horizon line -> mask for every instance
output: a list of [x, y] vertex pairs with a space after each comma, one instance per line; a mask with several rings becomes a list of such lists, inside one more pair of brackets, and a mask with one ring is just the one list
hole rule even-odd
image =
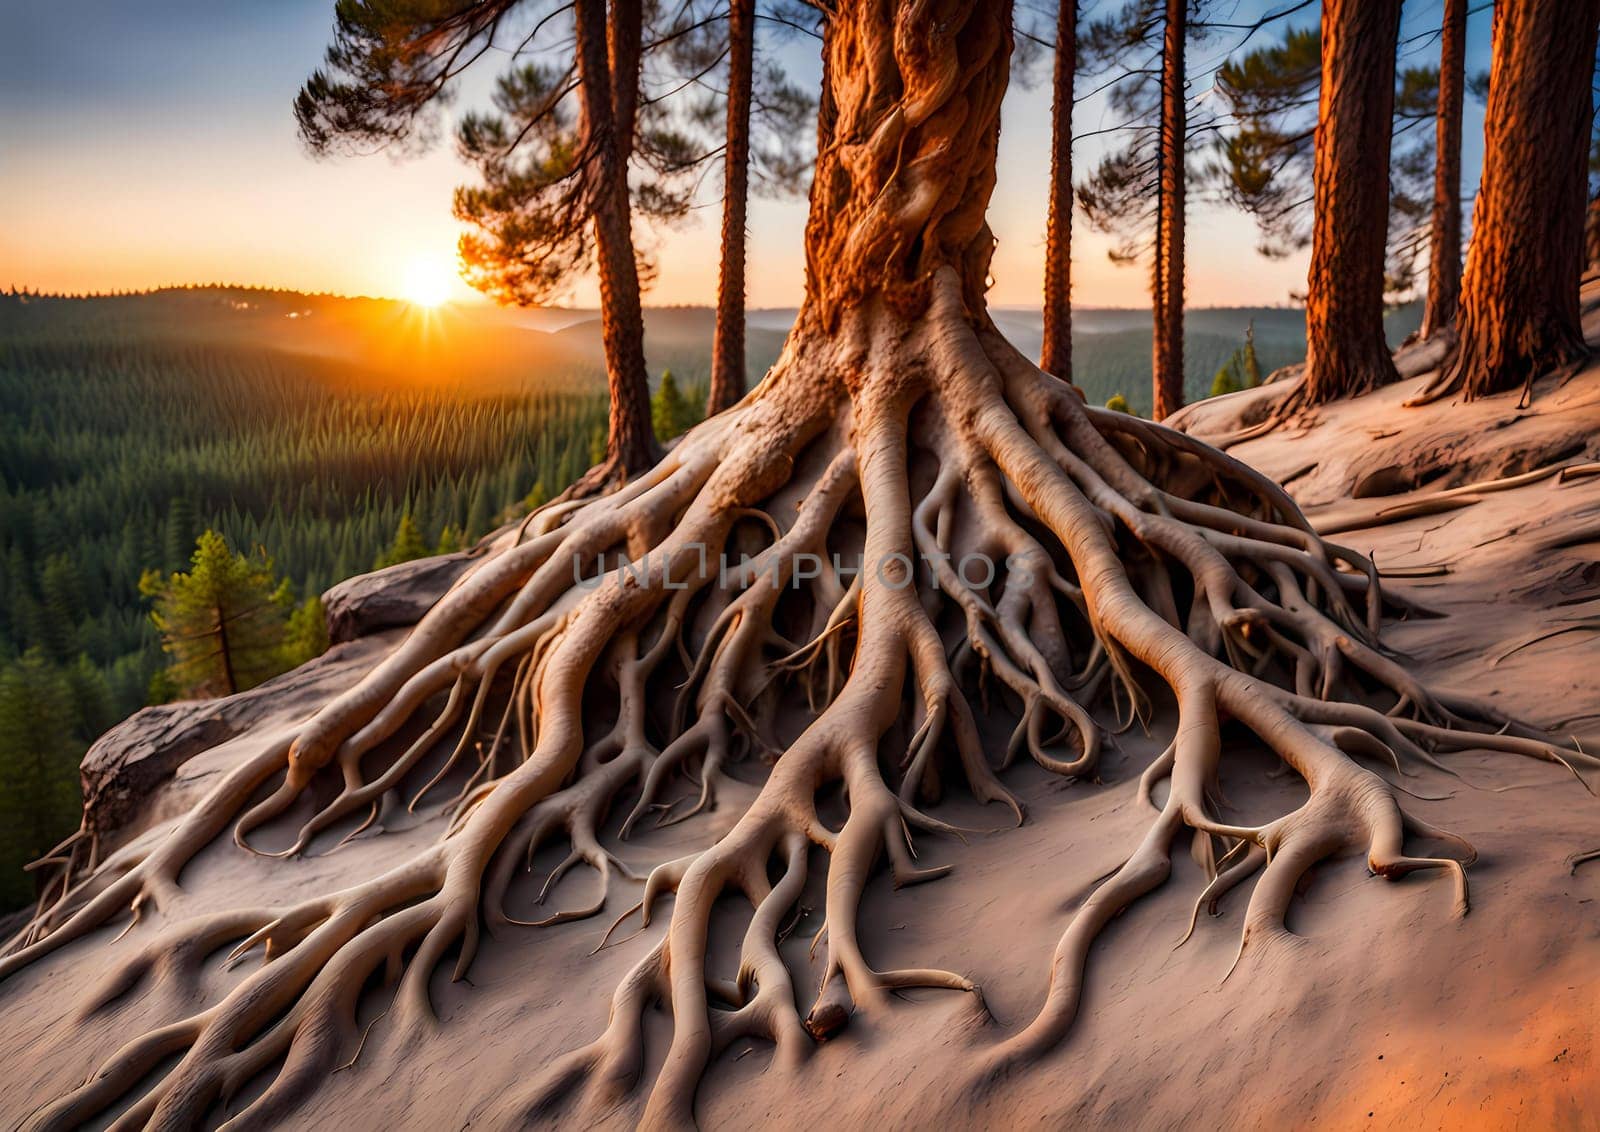
[[[224, 282], [162, 284], [140, 288], [75, 292], [33, 290], [27, 285], [11, 284], [0, 296], [6, 298], [33, 298], [55, 300], [87, 300], [149, 297], [171, 292], [196, 291], [236, 291], [275, 295], [288, 295], [320, 299], [416, 304], [402, 297], [323, 290], [314, 291], [273, 285]], [[495, 303], [487, 298], [475, 298], [449, 299], [438, 306], [501, 312], [547, 311], [571, 314], [600, 314], [600, 307], [559, 305], [521, 306]], [[1259, 303], [1255, 304], [1185, 304], [1184, 311], [1264, 310], [1304, 311], [1304, 305], [1291, 303]], [[1073, 305], [1071, 309], [1078, 312], [1149, 312], [1148, 306]], [[715, 310], [714, 302], [697, 303], [643, 304], [644, 310]], [[1040, 307], [1015, 302], [989, 305], [990, 310], [1010, 312], [1039, 311]], [[747, 306], [746, 311], [754, 312], [799, 311], [799, 305]]]

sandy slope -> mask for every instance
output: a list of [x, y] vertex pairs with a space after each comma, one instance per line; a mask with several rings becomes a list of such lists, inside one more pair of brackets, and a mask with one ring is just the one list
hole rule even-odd
[[[1083, 1013], [1072, 1035], [1047, 1063], [979, 1098], [962, 1091], [957, 1067], [995, 1031], [975, 1030], [964, 998], [921, 992], [879, 1017], [859, 1017], [794, 1075], [769, 1070], [769, 1050], [736, 1045], [713, 1069], [699, 1096], [704, 1127], [1024, 1126], [1600, 1128], [1600, 861], [1569, 875], [1567, 854], [1600, 845], [1600, 804], [1558, 767], [1480, 754], [1451, 757], [1460, 779], [1429, 771], [1407, 780], [1418, 814], [1475, 842], [1471, 916], [1451, 919], [1449, 881], [1427, 874], [1393, 884], [1369, 877], [1358, 859], [1320, 866], [1290, 920], [1297, 944], [1248, 956], [1228, 980], [1245, 893], [1237, 892], [1176, 951], [1203, 874], [1180, 853], [1170, 882], [1115, 923], [1095, 948]], [[1430, 681], [1490, 696], [1508, 709], [1600, 748], [1600, 620], [1600, 489], [1600, 476], [1489, 493], [1472, 506], [1338, 535], [1402, 577], [1390, 583], [1444, 615], [1393, 626], [1388, 636]], [[1063, 784], [1027, 767], [1012, 780], [1029, 804], [1030, 823], [956, 843], [926, 842], [924, 858], [958, 865], [951, 879], [895, 894], [883, 876], [872, 881], [861, 931], [869, 957], [883, 966], [938, 965], [978, 978], [1002, 1027], [1017, 1024], [1035, 1009], [1067, 910], [1094, 879], [1118, 864], [1149, 821], [1133, 798], [1134, 779], [1159, 744], [1134, 733], [1109, 755], [1103, 784]], [[466, 985], [435, 978], [442, 1028], [413, 1049], [378, 1024], [359, 1061], [306, 1103], [306, 1126], [454, 1128], [603, 1025], [610, 991], [653, 934], [589, 957], [604, 925], [588, 921], [488, 942]], [[1600, 365], [1559, 388], [1540, 386], [1530, 411], [1514, 413], [1515, 396], [1466, 407], [1399, 408], [1414, 382], [1323, 411], [1316, 423], [1237, 446], [1235, 454], [1291, 482], [1316, 519], [1362, 480], [1366, 490], [1407, 491], [1416, 467], [1437, 467], [1425, 486], [1436, 489], [1542, 464], [1600, 458]], [[0, 1124], [22, 1120], [38, 1100], [77, 1082], [122, 1042], [228, 984], [214, 959], [198, 977], [85, 1020], [81, 1007], [104, 970], [96, 957], [110, 931], [22, 974], [0, 991]], [[356, 842], [335, 857], [269, 863], [214, 845], [183, 877], [193, 908], [282, 900], [370, 874], [437, 831], [437, 822]], [[1303, 794], [1266, 759], [1241, 749], [1225, 769], [1224, 789], [1243, 818], [1279, 813]], [[709, 840], [733, 820], [735, 798], [707, 819], [626, 843], [624, 857], [643, 866]], [[184, 766], [179, 779], [199, 784], [273, 730], [273, 722]], [[805, 951], [818, 919], [808, 913], [785, 947], [801, 986], [815, 981]], [[1248, 394], [1189, 415], [1198, 434], [1230, 428]], [[950, 821], [1003, 826], [1001, 812], [946, 805]], [[740, 929], [730, 911], [712, 967], [727, 966]], [[574, 876], [556, 892], [561, 904], [585, 899], [592, 878]], [[1502, 654], [1570, 618], [1572, 631]], [[147, 924], [115, 947], [126, 950], [154, 933]], [[610, 1123], [627, 1126], [639, 1111], [630, 1103]], [[279, 724], [310, 707], [285, 701]]]

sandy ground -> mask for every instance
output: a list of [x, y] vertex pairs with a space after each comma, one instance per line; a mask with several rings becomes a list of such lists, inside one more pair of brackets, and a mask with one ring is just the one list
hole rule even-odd
[[[1135, 778], [1161, 743], [1137, 733], [1121, 737], [1098, 784], [1064, 784], [1028, 767], [1008, 779], [1028, 803], [1029, 823], [1010, 829], [1001, 810], [945, 805], [947, 820], [998, 830], [960, 842], [924, 841], [924, 860], [957, 866], [951, 878], [898, 893], [880, 876], [869, 886], [861, 938], [875, 966], [942, 966], [978, 979], [999, 1022], [976, 1027], [967, 997], [919, 991], [876, 1015], [863, 1014], [794, 1073], [772, 1067], [769, 1048], [740, 1042], [713, 1066], [699, 1094], [698, 1119], [705, 1128], [1028, 1127], [1600, 1128], [1600, 861], [1570, 873], [1565, 857], [1600, 844], [1600, 804], [1559, 767], [1480, 753], [1449, 757], [1459, 778], [1428, 770], [1405, 782], [1420, 816], [1470, 838], [1482, 855], [1471, 871], [1472, 914], [1453, 920], [1449, 880], [1431, 873], [1388, 884], [1352, 858], [1320, 865], [1290, 917], [1297, 941], [1248, 954], [1229, 978], [1247, 891], [1237, 891], [1176, 950], [1204, 874], [1180, 851], [1170, 881], [1119, 919], [1095, 945], [1082, 1013], [1070, 1037], [1047, 1061], [977, 1097], [962, 1086], [973, 1050], [1030, 1017], [1043, 995], [1050, 953], [1076, 900], [1135, 845], [1150, 817], [1134, 800]], [[1491, 697], [1507, 710], [1600, 748], [1600, 476], [1558, 482], [1553, 476], [1451, 511], [1345, 532], [1337, 540], [1373, 554], [1395, 588], [1443, 615], [1394, 625], [1385, 635], [1429, 682]], [[466, 984], [434, 979], [442, 1027], [420, 1045], [376, 1026], [359, 1061], [309, 1098], [298, 1117], [306, 1128], [463, 1128], [555, 1056], [599, 1033], [613, 987], [660, 928], [590, 957], [609, 917], [488, 940]], [[1515, 395], [1467, 406], [1400, 407], [1416, 381], [1320, 412], [1317, 421], [1237, 446], [1233, 454], [1285, 479], [1313, 516], [1326, 519], [1359, 482], [1368, 513], [1425, 491], [1600, 455], [1600, 365], [1561, 386], [1540, 385], [1530, 410], [1514, 411]], [[158, 927], [147, 923], [107, 951], [110, 930], [21, 974], [0, 990], [0, 1125], [23, 1121], [37, 1103], [74, 1085], [126, 1040], [209, 999], [230, 982], [219, 963], [87, 1018], [82, 1007], [106, 968], [97, 958], [140, 946]], [[283, 901], [369, 875], [439, 832], [436, 820], [355, 843], [332, 858], [266, 862], [214, 844], [183, 875], [187, 908]], [[1295, 804], [1304, 788], [1243, 746], [1227, 757], [1223, 788], [1240, 817], [1266, 818]], [[626, 842], [623, 857], [642, 867], [707, 842], [734, 820], [736, 798], [705, 819]], [[190, 762], [179, 774], [185, 788], [204, 783], [273, 730], [268, 726]], [[816, 981], [806, 950], [822, 903], [815, 884], [785, 952], [802, 987]], [[1190, 414], [1192, 431], [1226, 430], [1253, 393]], [[730, 977], [741, 923], [730, 905], [711, 967]], [[594, 878], [577, 874], [556, 889], [560, 906], [587, 899]], [[639, 1114], [637, 1097], [610, 1114], [606, 1125], [629, 1126]], [[652, 1072], [667, 1039], [664, 1016], [651, 1029]], [[284, 722], [313, 705], [284, 704]]]

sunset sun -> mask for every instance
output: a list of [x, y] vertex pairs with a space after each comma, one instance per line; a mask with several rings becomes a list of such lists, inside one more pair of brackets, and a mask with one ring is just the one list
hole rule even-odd
[[416, 305], [430, 308], [439, 306], [448, 299], [455, 277], [454, 265], [444, 258], [435, 256], [420, 256], [411, 260], [406, 266], [402, 281], [401, 293], [403, 298]]

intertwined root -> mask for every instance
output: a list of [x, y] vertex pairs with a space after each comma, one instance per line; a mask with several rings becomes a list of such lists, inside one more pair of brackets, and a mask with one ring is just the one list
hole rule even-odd
[[[144, 858], [109, 860], [42, 910], [0, 965], [2, 976], [116, 919], [166, 904], [187, 861], [231, 826], [239, 846], [279, 856], [346, 842], [429, 797], [448, 799], [444, 838], [383, 875], [288, 908], [207, 916], [166, 926], [110, 975], [99, 1008], [151, 977], [172, 981], [231, 943], [230, 962], [261, 961], [215, 1004], [128, 1043], [82, 1087], [35, 1115], [41, 1127], [70, 1127], [133, 1097], [121, 1126], [190, 1124], [264, 1073], [272, 1082], [237, 1120], [260, 1124], [297, 1104], [320, 1077], [359, 1056], [358, 1000], [375, 982], [396, 987], [382, 1026], [427, 1027], [429, 977], [451, 954], [457, 979], [470, 969], [482, 929], [501, 934], [601, 913], [614, 882], [636, 879], [601, 840], [614, 808], [624, 837], [642, 821], [678, 822], [713, 805], [733, 761], [766, 760], [766, 781], [726, 834], [704, 851], [658, 865], [606, 940], [673, 897], [669, 926], [618, 987], [604, 1034], [551, 1067], [495, 1115], [512, 1123], [568, 1102], [613, 1105], [641, 1075], [644, 1016], [659, 1000], [672, 1015], [672, 1045], [648, 1095], [647, 1124], [691, 1122], [696, 1085], [712, 1057], [737, 1037], [769, 1038], [786, 1064], [900, 987], [943, 987], [983, 1000], [975, 983], [947, 970], [874, 968], [855, 930], [866, 881], [881, 856], [900, 885], [943, 875], [916, 864], [912, 833], [960, 835], [927, 811], [953, 782], [976, 798], [1020, 809], [999, 774], [1020, 753], [1063, 775], [1094, 777], [1102, 735], [1096, 716], [1149, 717], [1156, 698], [1176, 703], [1178, 731], [1140, 785], [1157, 814], [1144, 840], [1073, 916], [1058, 946], [1038, 1018], [984, 1055], [989, 1075], [1050, 1048], [1074, 1018], [1088, 950], [1107, 921], [1167, 877], [1174, 838], [1190, 829], [1210, 876], [1195, 909], [1254, 876], [1240, 952], [1280, 932], [1295, 886], [1320, 858], [1362, 852], [1377, 875], [1448, 871], [1464, 913], [1470, 846], [1406, 813], [1390, 773], [1450, 750], [1484, 748], [1593, 767], [1477, 704], [1424, 689], [1376, 641], [1384, 603], [1370, 562], [1318, 538], [1279, 488], [1223, 454], [1139, 419], [1089, 409], [962, 310], [958, 283], [941, 277], [929, 317], [911, 326], [882, 310], [832, 336], [802, 328], [757, 394], [692, 433], [649, 475], [602, 499], [545, 509], [449, 593], [390, 657], [297, 732], [240, 767]], [[1246, 726], [1310, 787], [1304, 805], [1262, 826], [1229, 824], [1216, 801], [1224, 719]], [[507, 912], [508, 895], [542, 846], [570, 847], [538, 898], [580, 863], [601, 877], [599, 900], [528, 921]], [[822, 978], [802, 999], [780, 954], [817, 847], [827, 860]], [[707, 967], [713, 906], [731, 894], [750, 908], [736, 975], [719, 979]], [[1010, 746], [993, 759], [981, 740], [975, 704], [1016, 721]], [[266, 847], [290, 812], [330, 793], [280, 849]], [[839, 785], [849, 804], [838, 829], [818, 814], [818, 794]], [[1408, 834], [1456, 844], [1460, 856], [1408, 855]], [[699, 779], [686, 800], [674, 796], [680, 776]], [[753, 550], [742, 571], [717, 559]]]

